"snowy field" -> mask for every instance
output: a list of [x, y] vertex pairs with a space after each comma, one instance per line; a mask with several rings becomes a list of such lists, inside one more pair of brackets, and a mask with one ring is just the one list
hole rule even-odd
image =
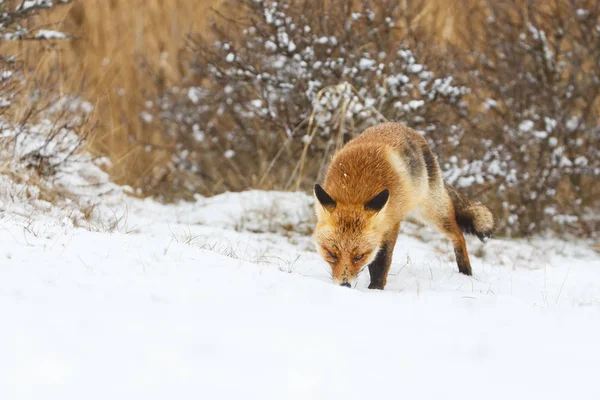
[[50, 203], [39, 188], [0, 173], [0, 399], [399, 399], [600, 399], [600, 256], [589, 243], [542, 238], [526, 241], [494, 239], [484, 245], [473, 239], [468, 240], [474, 275], [469, 277], [458, 274], [450, 243], [431, 229], [407, 222], [398, 241], [386, 291], [368, 291], [368, 272], [361, 276], [353, 290], [332, 285], [326, 264], [317, 257], [311, 240], [312, 200], [304, 194], [250, 191], [168, 206], [127, 196], [126, 189], [112, 185], [96, 166], [82, 158], [60, 171], [51, 182], [64, 191], [60, 199]]

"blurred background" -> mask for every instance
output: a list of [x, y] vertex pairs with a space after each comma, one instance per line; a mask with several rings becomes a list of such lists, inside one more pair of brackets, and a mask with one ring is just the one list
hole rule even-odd
[[[594, 237], [600, 224], [600, 1], [594, 0], [406, 0], [399, 1], [303, 0], [89, 0], [57, 1], [1, 1], [2, 16], [0, 117], [21, 125], [42, 117], [57, 120], [69, 115], [69, 128], [78, 131], [83, 147], [108, 161], [103, 166], [115, 182], [132, 187], [135, 195], [171, 202], [248, 189], [308, 191], [322, 176], [331, 154], [367, 127], [382, 121], [402, 122], [424, 134], [439, 159], [446, 180], [460, 190], [490, 206], [498, 218], [499, 234], [519, 237], [548, 231]], [[38, 157], [35, 166], [40, 174], [52, 174], [56, 165], [46, 169]]]

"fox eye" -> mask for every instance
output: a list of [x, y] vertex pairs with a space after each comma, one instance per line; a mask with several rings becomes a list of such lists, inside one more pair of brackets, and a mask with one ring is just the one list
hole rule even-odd
[[359, 255], [355, 257], [354, 256], [353, 262], [355, 263], [363, 259], [365, 255], [364, 253], [360, 255]]
[[330, 251], [331, 250], [326, 250], [328, 254], [328, 255], [333, 261], [337, 261], [337, 256]]

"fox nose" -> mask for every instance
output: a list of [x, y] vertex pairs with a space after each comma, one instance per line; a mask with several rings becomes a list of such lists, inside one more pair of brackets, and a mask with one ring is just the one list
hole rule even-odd
[[345, 282], [347, 283], [342, 283], [341, 286], [344, 287], [350, 288], [351, 287], [350, 283], [349, 283]]

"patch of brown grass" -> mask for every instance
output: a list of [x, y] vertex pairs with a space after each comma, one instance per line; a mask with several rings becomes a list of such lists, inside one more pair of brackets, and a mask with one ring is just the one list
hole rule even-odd
[[[136, 187], [155, 187], [165, 164], [170, 160], [171, 154], [166, 138], [156, 117], [159, 110], [155, 104], [146, 103], [164, 88], [174, 86], [183, 79], [186, 72], [180, 56], [185, 47], [185, 36], [192, 31], [201, 31], [208, 20], [207, 15], [210, 7], [218, 7], [223, 0], [188, 1], [184, 0], [147, 0], [141, 1], [121, 0], [88, 0], [76, 2], [67, 15], [66, 30], [82, 39], [71, 43], [65, 63], [69, 65], [74, 64], [87, 97], [97, 104], [98, 114], [103, 126], [101, 132], [92, 144], [93, 150], [109, 156], [113, 163], [112, 174], [117, 181]], [[144, 122], [140, 116], [144, 112], [155, 117], [152, 122]]]
[[[43, 13], [28, 23], [30, 28], [50, 26], [74, 36], [77, 40], [48, 42], [7, 42], [2, 44], [2, 51], [17, 55], [31, 67], [28, 72], [32, 82], [39, 76], [52, 76], [60, 93], [80, 93], [96, 107], [96, 118], [100, 123], [98, 133], [90, 143], [90, 150], [110, 157], [113, 164], [111, 172], [116, 181], [138, 187], [156, 184], [154, 175], [170, 158], [169, 148], [157, 119], [150, 123], [145, 123], [140, 116], [143, 111], [155, 116], [158, 112], [156, 105], [147, 103], [161, 88], [174, 86], [185, 77], [185, 67], [180, 63], [185, 46], [185, 38], [188, 33], [201, 31], [208, 22], [209, 8], [221, 6], [223, 0], [76, 0], [69, 6]], [[27, 106], [14, 107], [18, 113], [26, 112]]]

